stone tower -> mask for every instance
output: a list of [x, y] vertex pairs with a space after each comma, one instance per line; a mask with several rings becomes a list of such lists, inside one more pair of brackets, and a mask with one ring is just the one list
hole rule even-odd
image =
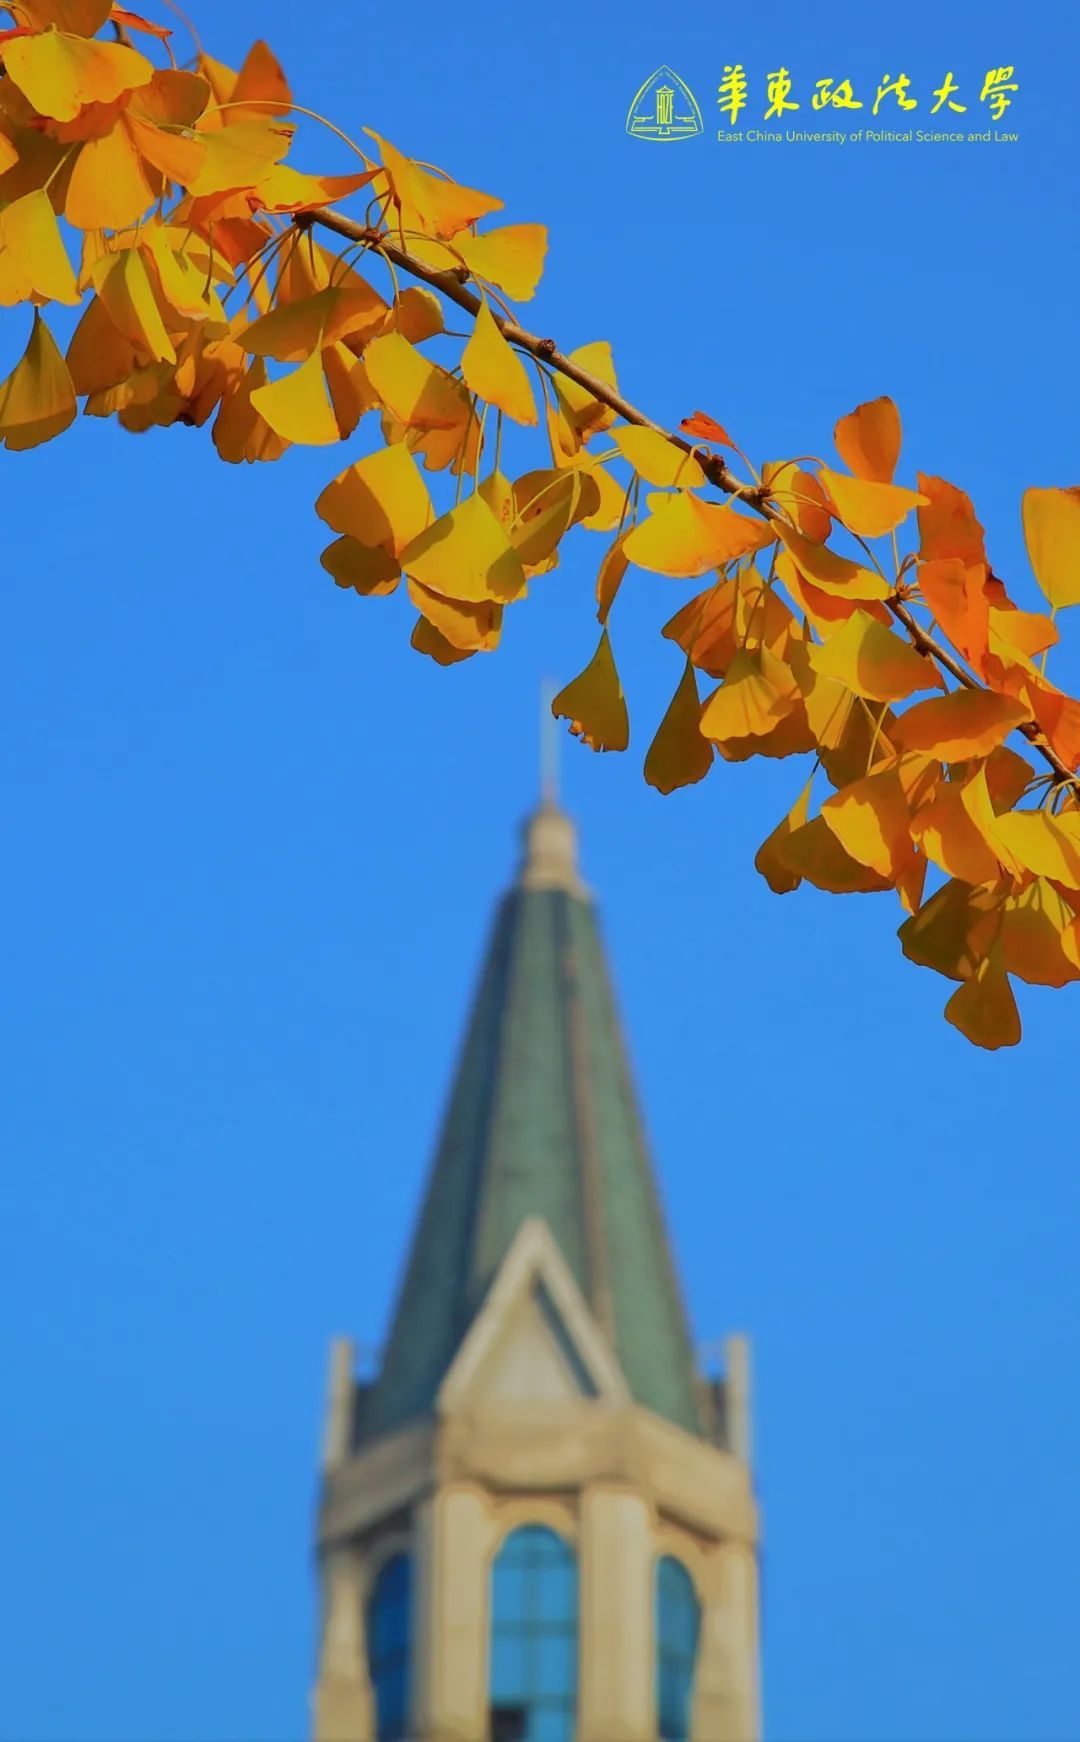
[[357, 1383], [351, 1343], [332, 1345], [318, 1533], [323, 1602], [312, 1732], [318, 1742], [753, 1742], [759, 1737], [756, 1517], [749, 1464], [748, 1362], [742, 1338], [729, 1339], [724, 1380], [698, 1374], [629, 1073], [592, 901], [577, 872], [575, 830], [563, 812], [546, 800], [527, 823], [521, 869], [498, 910], [380, 1371], [371, 1383]]

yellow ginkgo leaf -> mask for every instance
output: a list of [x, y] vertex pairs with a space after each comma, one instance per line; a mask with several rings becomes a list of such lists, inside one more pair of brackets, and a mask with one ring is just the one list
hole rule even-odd
[[944, 1013], [947, 1020], [976, 1045], [991, 1050], [1018, 1044], [1021, 1038], [1021, 1023], [1009, 977], [1003, 966], [991, 955], [984, 959], [973, 976], [962, 983], [946, 1005]]
[[8, 76], [39, 114], [61, 121], [73, 120], [86, 104], [111, 104], [128, 92], [151, 82], [155, 70], [151, 62], [131, 48], [117, 42], [100, 41], [50, 28], [34, 35], [16, 37], [5, 42], [0, 50]]
[[653, 512], [628, 534], [625, 548], [628, 559], [643, 569], [679, 578], [694, 578], [721, 564], [760, 549], [776, 539], [776, 529], [770, 522], [749, 519], [725, 504], [707, 503], [690, 494], [681, 492], [661, 500]]
[[530, 569], [548, 563], [569, 526], [581, 520], [597, 507], [599, 498], [597, 485], [589, 474], [575, 470], [540, 469], [522, 475], [513, 485], [513, 518], [508, 529], [510, 540], [525, 566]]
[[886, 535], [900, 525], [912, 508], [929, 505], [929, 499], [917, 492], [892, 484], [859, 477], [853, 477], [822, 467], [818, 476], [839, 518], [848, 529], [862, 537], [876, 537]]
[[816, 543], [779, 520], [775, 524], [774, 535], [778, 534], [800, 572], [823, 592], [852, 600], [877, 600], [887, 598], [892, 590], [890, 583], [880, 574], [838, 554], [824, 545]]
[[189, 192], [197, 198], [256, 187], [287, 153], [294, 134], [293, 128], [271, 119], [241, 121], [234, 125], [207, 131], [205, 121], [201, 123], [199, 136], [204, 146], [204, 160], [198, 176], [190, 185]]
[[636, 473], [648, 483], [662, 487], [703, 488], [707, 481], [698, 460], [676, 445], [660, 432], [639, 426], [628, 425], [613, 431], [612, 439]]
[[629, 740], [629, 719], [621, 683], [611, 648], [608, 632], [605, 627], [593, 658], [581, 673], [552, 699], [551, 710], [554, 717], [569, 719], [571, 732], [595, 751], [626, 750]]
[[440, 300], [433, 292], [422, 286], [407, 286], [395, 299], [393, 317], [396, 330], [413, 345], [417, 345], [426, 339], [442, 332], [444, 328], [443, 309]]
[[213, 440], [219, 456], [229, 463], [272, 461], [280, 457], [288, 445], [287, 440], [276, 433], [259, 413], [253, 402], [254, 394], [266, 386], [267, 381], [265, 360], [256, 357], [233, 388], [223, 396], [213, 430]]
[[808, 657], [815, 671], [838, 682], [870, 700], [884, 702], [904, 699], [916, 691], [943, 686], [943, 681], [933, 661], [920, 654], [904, 639], [885, 627], [863, 610], [857, 609], [822, 645], [810, 647]]
[[447, 240], [483, 216], [502, 208], [504, 201], [449, 180], [443, 179], [419, 167], [371, 129], [364, 130], [379, 145], [385, 170], [389, 178], [395, 201], [416, 220], [415, 225], [438, 239]]
[[950, 876], [975, 886], [990, 881], [999, 875], [998, 858], [973, 822], [964, 804], [962, 783], [952, 780], [941, 784], [931, 801], [920, 809], [912, 819], [911, 832], [928, 858]]
[[339, 587], [352, 588], [363, 596], [384, 596], [395, 590], [399, 583], [401, 572], [399, 561], [387, 550], [380, 546], [369, 547], [348, 536], [341, 536], [322, 552], [320, 559], [322, 567], [332, 576]]
[[1072, 910], [1049, 880], [1040, 877], [1017, 895], [1007, 898], [1003, 905], [1001, 940], [1003, 967], [1025, 983], [1060, 987], [1080, 978], [1080, 963], [1076, 958], [1073, 942], [1076, 921]]
[[755, 858], [755, 867], [764, 878], [774, 893], [780, 894], [793, 892], [802, 883], [802, 875], [784, 862], [782, 855], [784, 845], [792, 833], [803, 826], [808, 820], [810, 798], [813, 780], [811, 776], [795, 804], [761, 845]]
[[912, 856], [909, 804], [896, 768], [889, 768], [854, 781], [826, 800], [819, 813], [850, 856], [893, 883], [900, 876]]
[[22, 451], [36, 446], [59, 434], [72, 423], [77, 413], [77, 399], [65, 361], [43, 319], [35, 312], [33, 328], [26, 351], [13, 371], [0, 386], [0, 441], [11, 451]]
[[524, 223], [495, 229], [478, 236], [469, 234], [460, 235], [455, 245], [466, 265], [477, 276], [495, 285], [516, 301], [526, 301], [532, 298], [542, 273], [547, 244], [547, 230], [543, 225]]
[[469, 413], [469, 402], [460, 385], [444, 370], [433, 363], [397, 332], [388, 332], [370, 341], [365, 352], [365, 366], [373, 389], [393, 417], [408, 426], [421, 429], [456, 428]]
[[800, 698], [792, 675], [785, 665], [762, 648], [753, 654], [741, 647], [735, 653], [722, 684], [705, 703], [700, 715], [700, 728], [704, 737], [717, 742], [765, 737], [797, 706]]
[[279, 437], [289, 442], [306, 445], [329, 445], [339, 440], [339, 428], [329, 396], [320, 355], [315, 353], [295, 369], [278, 379], [252, 391], [251, 400], [256, 411]]
[[900, 419], [896, 405], [887, 395], [861, 404], [853, 412], [840, 420], [835, 427], [834, 438], [837, 450], [847, 466], [860, 478], [883, 484], [891, 482], [899, 456], [902, 437]]
[[431, 498], [411, 455], [402, 444], [393, 444], [379, 449], [347, 468], [325, 488], [316, 503], [316, 512], [334, 531], [347, 534], [364, 546], [382, 546], [397, 555], [433, 521]]
[[434, 660], [440, 665], [447, 666], [458, 663], [472, 657], [472, 651], [455, 648], [437, 628], [425, 616], [419, 615], [410, 638], [410, 646]]
[[1022, 504], [1024, 534], [1031, 566], [1043, 592], [1053, 607], [1059, 608], [1080, 603], [1080, 487], [1061, 488], [1031, 488], [1025, 491]]
[[1071, 837], [1067, 824], [1044, 811], [1021, 811], [1011, 810], [999, 815], [994, 826], [995, 838], [1019, 865], [1038, 876], [1050, 878], [1071, 889], [1080, 889], [1080, 841]]
[[406, 573], [432, 591], [452, 600], [477, 604], [490, 599], [508, 603], [521, 595], [526, 582], [520, 558], [511, 545], [504, 527], [480, 494], [476, 492], [415, 537], [400, 554]]
[[155, 176], [156, 187], [147, 178], [142, 156], [125, 119], [122, 115], [107, 133], [84, 144], [74, 162], [65, 200], [64, 215], [73, 226], [84, 230], [109, 229], [120, 230], [136, 223], [160, 193], [160, 179]]
[[164, 324], [142, 253], [133, 246], [104, 256], [95, 263], [91, 276], [99, 296], [115, 327], [135, 348], [140, 361], [176, 362], [175, 348]]
[[895, 730], [895, 741], [904, 750], [921, 751], [948, 762], [986, 756], [1031, 715], [1028, 706], [1009, 697], [988, 691], [960, 688], [945, 696], [917, 703], [898, 718]]
[[43, 190], [35, 190], [10, 203], [0, 214], [0, 305], [9, 306], [29, 299], [31, 295], [73, 305], [79, 304], [80, 295], [49, 197]]
[[965, 881], [952, 879], [935, 892], [899, 929], [898, 934], [904, 955], [914, 963], [956, 980], [965, 980], [972, 976], [998, 931], [1003, 888], [996, 878], [975, 889]]
[[448, 598], [439, 592], [427, 588], [410, 576], [408, 580], [409, 596], [423, 616], [449, 644], [464, 653], [493, 650], [500, 640], [504, 606], [491, 599], [474, 602]]
[[[559, 375], [555, 381], [556, 398], [563, 418], [580, 439], [587, 440], [593, 435], [608, 428], [615, 421], [616, 413], [605, 403], [594, 396], [587, 388], [567, 377]], [[601, 339], [576, 348], [568, 354], [569, 360], [607, 387], [618, 389], [618, 385], [610, 343]]]
[[688, 659], [679, 683], [645, 759], [644, 774], [646, 782], [665, 794], [700, 781], [709, 771], [713, 758], [713, 747], [702, 735], [700, 723], [701, 708], [694, 669]]
[[287, 165], [275, 164], [254, 184], [249, 197], [254, 208], [281, 214], [302, 212], [343, 200], [371, 181], [377, 172], [373, 170], [348, 175], [322, 176], [300, 172]]
[[461, 370], [467, 386], [483, 400], [495, 406], [523, 425], [536, 425], [537, 417], [532, 389], [522, 360], [506, 341], [485, 300], [481, 305], [476, 317], [473, 331], [462, 355]]
[[305, 360], [314, 351], [346, 337], [363, 338], [378, 332], [386, 323], [389, 313], [387, 304], [374, 288], [356, 279], [349, 287], [329, 286], [309, 296], [281, 303], [237, 334], [238, 340], [248, 352], [284, 362]]
[[629, 564], [625, 552], [625, 534], [618, 536], [601, 561], [596, 583], [597, 615], [599, 622], [605, 623]]

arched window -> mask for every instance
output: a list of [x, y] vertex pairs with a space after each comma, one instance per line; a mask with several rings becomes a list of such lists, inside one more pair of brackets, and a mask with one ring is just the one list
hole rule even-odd
[[525, 1526], [510, 1534], [493, 1563], [491, 1599], [492, 1628], [490, 1690], [492, 1742], [574, 1742], [578, 1672], [578, 1585], [575, 1551], [548, 1527]]
[[662, 1742], [690, 1742], [694, 1676], [700, 1626], [700, 1607], [690, 1575], [681, 1562], [669, 1555], [658, 1561], [656, 1580], [656, 1674], [658, 1734]]
[[404, 1742], [408, 1735], [410, 1686], [412, 1565], [410, 1557], [404, 1553], [396, 1553], [383, 1564], [374, 1583], [367, 1609], [367, 1639], [369, 1670], [374, 1698], [377, 1742]]

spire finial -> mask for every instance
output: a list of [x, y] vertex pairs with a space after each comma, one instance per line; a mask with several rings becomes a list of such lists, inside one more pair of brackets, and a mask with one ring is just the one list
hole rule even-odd
[[556, 694], [556, 686], [551, 678], [543, 678], [540, 688], [540, 794], [542, 804], [553, 807], [558, 805], [559, 748], [558, 739], [558, 724], [552, 713], [552, 703]]

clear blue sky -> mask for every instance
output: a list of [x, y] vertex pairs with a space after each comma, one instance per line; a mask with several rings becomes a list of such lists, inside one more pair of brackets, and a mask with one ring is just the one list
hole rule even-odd
[[[310, 506], [338, 457], [311, 450], [259, 471], [225, 469], [196, 432], [135, 439], [92, 423], [32, 456], [6, 456], [2, 764], [5, 819], [0, 1372], [4, 1390], [0, 1733], [11, 1742], [268, 1742], [304, 1731], [314, 1612], [309, 1543], [326, 1342], [338, 1330], [379, 1342], [489, 916], [535, 783], [536, 688], [543, 673], [572, 676], [592, 650], [593, 539], [511, 615], [504, 650], [445, 673], [408, 651], [404, 603], [342, 596], [317, 566], [324, 533]], [[746, 1327], [757, 1351], [759, 1477], [766, 1521], [764, 1637], [768, 1729], [773, 1742], [1060, 1742], [1080, 1736], [1076, 1659], [1080, 1541], [1074, 993], [1023, 993], [1025, 1041], [1013, 1054], [977, 1054], [939, 1018], [948, 987], [901, 960], [889, 898], [772, 897], [752, 869], [753, 852], [797, 790], [793, 766], [728, 769], [669, 801], [643, 787], [639, 761], [679, 670], [654, 633], [686, 588], [635, 575], [615, 627], [635, 724], [627, 758], [565, 750], [565, 784], [605, 923], [697, 1334]], [[1020, 486], [1077, 482], [1075, 19], [1064, 6], [757, 7], [554, 1], [528, 12], [493, 4], [305, 8], [231, 0], [201, 9], [209, 47], [228, 60], [264, 31], [287, 63], [298, 95], [356, 130], [364, 124], [507, 199], [507, 216], [551, 222], [550, 269], [529, 320], [567, 345], [610, 337], [627, 393], [666, 421], [706, 407], [762, 459], [827, 448], [834, 418], [881, 391], [900, 401], [910, 459], [974, 492], [1000, 574], [1021, 576]], [[987, 66], [1016, 64], [1019, 145], [963, 148], [650, 146], [626, 138], [622, 121], [636, 86], [666, 60], [709, 102], [725, 61], [760, 81], [782, 62], [798, 80], [908, 72], [921, 97], [951, 69], [974, 105]], [[22, 346], [23, 320], [0, 322], [4, 367]]]

